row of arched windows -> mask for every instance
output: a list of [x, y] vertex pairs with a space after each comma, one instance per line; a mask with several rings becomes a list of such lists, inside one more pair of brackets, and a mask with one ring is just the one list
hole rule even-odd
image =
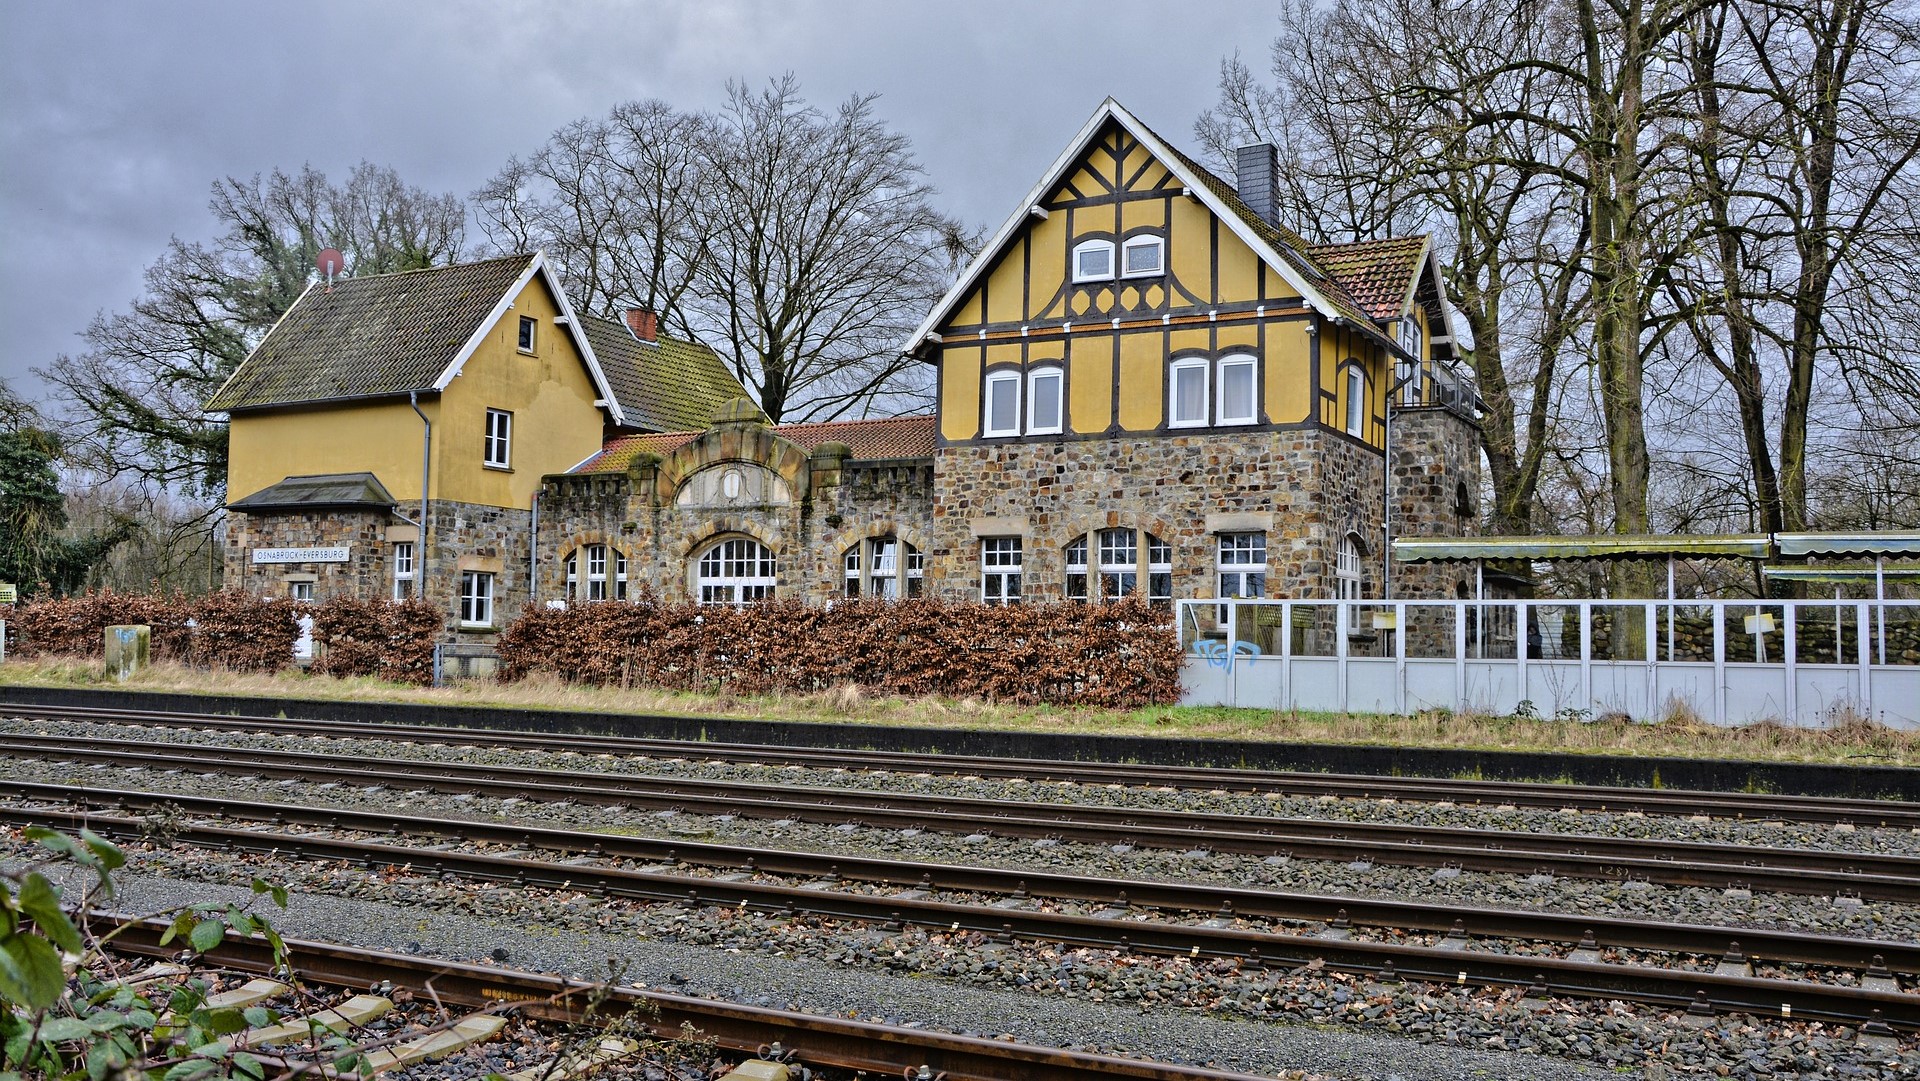
[[[1173, 594], [1173, 545], [1149, 531], [1122, 527], [1096, 530], [1068, 542], [1062, 549], [1064, 595], [1068, 600], [1102, 602], [1138, 595], [1155, 604], [1169, 603]], [[778, 562], [773, 550], [755, 538], [726, 537], [706, 548], [697, 558], [692, 593], [701, 603], [740, 605], [776, 596]], [[925, 554], [891, 534], [859, 541], [842, 553], [843, 596], [889, 600], [924, 595]], [[628, 596], [628, 562], [625, 554], [607, 544], [586, 544], [566, 555], [565, 596], [570, 601], [626, 600]], [[1217, 534], [1217, 598], [1252, 599], [1266, 597], [1267, 537], [1261, 531]], [[988, 603], [1019, 604], [1025, 596], [1023, 538], [994, 537], [981, 540], [981, 599]], [[1337, 598], [1355, 600], [1363, 597], [1364, 547], [1357, 534], [1348, 534], [1337, 548], [1334, 571]]]

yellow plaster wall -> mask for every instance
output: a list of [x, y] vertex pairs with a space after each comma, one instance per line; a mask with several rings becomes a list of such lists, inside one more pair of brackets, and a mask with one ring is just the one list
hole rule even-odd
[[1092, 434], [1106, 431], [1112, 418], [1113, 378], [1112, 338], [1108, 333], [1090, 336], [1075, 336], [1068, 341], [1070, 424], [1073, 433]]
[[[569, 334], [553, 322], [561, 309], [538, 277], [523, 290], [442, 394], [441, 417], [435, 428], [434, 498], [503, 507], [526, 508], [543, 475], [564, 471], [595, 452], [602, 443], [603, 413], [593, 403], [599, 396], [582, 356]], [[491, 407], [514, 413], [509, 470], [490, 469], [482, 465], [485, 413]], [[538, 320], [535, 355], [521, 354], [517, 349], [518, 319], [529, 314]]]
[[1311, 419], [1312, 379], [1309, 336], [1306, 332], [1307, 320], [1268, 324], [1266, 335], [1266, 355], [1264, 395], [1268, 418], [1275, 423], [1301, 423]]
[[979, 432], [981, 407], [980, 388], [982, 349], [979, 345], [946, 345], [941, 350], [940, 373], [941, 395], [941, 433], [946, 440], [954, 441], [974, 438]]
[[1020, 321], [1024, 316], [1022, 285], [1025, 272], [1023, 256], [1028, 240], [1022, 235], [1009, 244], [1002, 258], [986, 279], [986, 320], [990, 323], [1008, 323]]
[[1159, 428], [1164, 411], [1164, 377], [1166, 362], [1162, 334], [1156, 329], [1122, 333], [1120, 343], [1121, 386], [1119, 400], [1119, 421], [1124, 429], [1136, 432]]
[[[234, 414], [229, 427], [228, 500], [243, 498], [291, 476], [372, 471], [395, 498], [404, 502], [420, 499], [423, 424], [404, 399]], [[431, 395], [421, 403], [424, 412], [435, 421], [437, 438], [440, 403]]]

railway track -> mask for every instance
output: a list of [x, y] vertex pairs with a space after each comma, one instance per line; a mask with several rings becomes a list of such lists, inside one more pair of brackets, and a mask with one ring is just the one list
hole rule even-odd
[[[1260, 770], [1070, 762], [1013, 758], [725, 743], [579, 734], [551, 736], [503, 731], [484, 727], [417, 726], [7, 703], [0, 712], [12, 717], [269, 735], [368, 739], [572, 753], [678, 758], [964, 776], [1246, 792], [1598, 811], [1920, 829], [1920, 802], [1768, 795], [1764, 794], [1311, 773]], [[648, 716], [619, 717], [621, 723], [646, 724]]]
[[[515, 1002], [517, 1013], [539, 1020], [576, 1024], [626, 1018], [665, 1039], [678, 1038], [688, 1025], [721, 1046], [751, 1057], [777, 1045], [806, 1065], [884, 1076], [945, 1077], [954, 1081], [1092, 1081], [1099, 1078], [1132, 1078], [1144, 1081], [1256, 1081], [1255, 1075], [1056, 1049], [709, 1000], [632, 987], [606, 987], [553, 975], [411, 956], [287, 938], [291, 966], [303, 980], [359, 990], [385, 984], [431, 995], [444, 1004], [479, 1009]], [[229, 934], [207, 959], [235, 971], [266, 974], [274, 970], [274, 954], [266, 941]], [[135, 921], [114, 940], [117, 952], [165, 958], [179, 951], [177, 945], [160, 945], [166, 920]], [[587, 1002], [595, 1002], [595, 1014], [588, 1016]], [[124, 917], [104, 920], [118, 927]]]
[[[1269, 894], [1265, 891], [1105, 880], [669, 842], [447, 820], [144, 793], [66, 790], [38, 784], [22, 794], [50, 801], [78, 798], [82, 809], [18, 806], [0, 809], [0, 818], [18, 825], [86, 826], [111, 835], [138, 839], [153, 827], [146, 819], [93, 813], [93, 806], [161, 807], [171, 803], [187, 811], [375, 834], [377, 841], [193, 823], [169, 826], [171, 839], [191, 845], [573, 890], [667, 903], [814, 916], [891, 926], [916, 925], [996, 936], [1285, 967], [1317, 964], [1381, 978], [1528, 988], [1534, 993], [1630, 1000], [1697, 1012], [1719, 1010], [1920, 1029], [1920, 995], [1902, 992], [1894, 973], [1920, 974], [1920, 948], [1898, 943], [1623, 921], [1573, 920], [1536, 913], [1449, 913], [1457, 922], [1436, 946], [1348, 938], [1355, 911], [1361, 924], [1435, 927], [1444, 914], [1425, 906]], [[1598, 961], [1598, 926], [1610, 946], [1699, 953], [1727, 941], [1729, 954], [1714, 971]], [[1865, 971], [1858, 985], [1747, 976], [1737, 935], [1750, 954]], [[1472, 949], [1470, 936], [1501, 934], [1569, 942], [1579, 926], [1580, 948], [1561, 958]], [[405, 833], [501, 844], [573, 857], [562, 860], [397, 843]], [[1331, 907], [1333, 925], [1318, 934], [1237, 926], [1235, 920], [1324, 918]], [[635, 870], [618, 864], [638, 859], [742, 867], [747, 873], [703, 877], [660, 865]], [[1126, 907], [1090, 914], [1033, 908], [1025, 901], [1037, 897], [1068, 897]], [[1218, 912], [1201, 924], [1136, 918], [1141, 909]], [[932, 896], [934, 889], [996, 890], [1002, 901], [961, 903]], [[907, 887], [885, 894], [847, 889], [849, 879]], [[800, 886], [759, 881], [771, 873], [819, 877]]]
[[146, 769], [205, 772], [518, 798], [535, 798], [651, 810], [905, 828], [1186, 850], [1194, 848], [1284, 858], [1369, 861], [1399, 865], [1650, 882], [1673, 886], [1755, 889], [1796, 894], [1849, 894], [1865, 899], [1920, 902], [1920, 857], [1523, 832], [956, 798], [948, 796], [513, 767], [201, 745], [155, 744], [132, 740], [0, 733], [0, 751], [13, 756]]

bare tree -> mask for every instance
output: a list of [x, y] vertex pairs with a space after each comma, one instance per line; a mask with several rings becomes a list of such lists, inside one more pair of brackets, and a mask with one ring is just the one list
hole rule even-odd
[[528, 159], [515, 159], [474, 195], [495, 248], [544, 248], [556, 254], [570, 288], [588, 310], [606, 316], [630, 304], [659, 310], [669, 326], [700, 339], [721, 354], [774, 422], [859, 416], [884, 398], [893, 406], [928, 395], [927, 373], [898, 355], [897, 345], [945, 287], [976, 239], [932, 207], [932, 194], [907, 140], [875, 117], [873, 96], [855, 97], [830, 114], [806, 104], [791, 74], [760, 91], [732, 83], [726, 106], [715, 114], [683, 114], [658, 101], [622, 105], [604, 120], [582, 120], [562, 129]]
[[331, 245], [349, 256], [349, 274], [385, 273], [452, 261], [462, 244], [465, 210], [460, 200], [405, 185], [392, 170], [363, 163], [338, 187], [314, 169], [216, 182], [209, 205], [222, 232], [209, 244], [175, 239], [146, 273], [145, 289], [126, 311], [97, 315], [82, 336], [88, 348], [35, 371], [55, 387], [68, 423], [68, 447], [73, 460], [105, 476], [127, 478], [209, 502], [209, 514], [222, 500], [226, 475], [226, 424], [202, 414], [201, 406], [308, 285], [318, 251]]

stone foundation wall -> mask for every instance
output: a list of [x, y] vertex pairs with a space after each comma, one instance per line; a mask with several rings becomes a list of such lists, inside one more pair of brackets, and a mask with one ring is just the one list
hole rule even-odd
[[[1133, 527], [1155, 535], [1173, 545], [1173, 594], [1177, 599], [1217, 595], [1217, 533], [1255, 531], [1267, 534], [1267, 596], [1276, 598], [1332, 596], [1335, 546], [1349, 531], [1358, 534], [1374, 556], [1378, 554], [1381, 458], [1362, 444], [1328, 432], [1300, 430], [1235, 433], [1210, 430], [1190, 435], [944, 447], [936, 450], [932, 549], [929, 569], [940, 595], [960, 600], [979, 596], [981, 537], [1020, 536], [1023, 542], [1025, 596], [1039, 602], [1064, 600], [1064, 545], [1102, 527]], [[1380, 577], [1376, 558], [1366, 570], [1366, 591], [1377, 596]]]
[[[307, 512], [258, 514], [231, 513], [227, 518], [222, 577], [223, 588], [240, 590], [256, 596], [288, 597], [292, 580], [313, 581], [313, 599], [322, 602], [336, 596], [378, 596], [383, 582], [391, 589], [386, 532], [394, 520], [386, 512], [366, 510], [320, 510]], [[345, 546], [351, 550], [347, 563], [293, 563], [259, 564], [251, 562], [255, 549]]]

